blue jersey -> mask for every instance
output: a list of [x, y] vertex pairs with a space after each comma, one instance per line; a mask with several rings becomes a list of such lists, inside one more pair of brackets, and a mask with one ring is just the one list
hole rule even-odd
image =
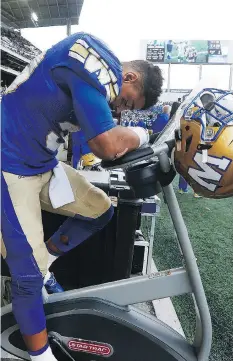
[[87, 141], [108, 130], [115, 126], [109, 105], [119, 94], [122, 82], [122, 68], [119, 61], [106, 45], [93, 36], [83, 33], [76, 33], [63, 40], [44, 53], [35, 58], [13, 82], [2, 99], [2, 169], [7, 172], [28, 176], [43, 173], [55, 167], [57, 163], [56, 156], [59, 145], [64, 142], [63, 137], [70, 131], [76, 131], [81, 128]]
[[152, 127], [153, 133], [157, 133], [162, 131], [167, 124], [169, 120], [169, 115], [164, 113], [160, 114], [159, 113], [155, 121], [153, 122]]
[[139, 127], [143, 127], [142, 128], [146, 129], [146, 123], [144, 121], [140, 120], [137, 122], [137, 126]]

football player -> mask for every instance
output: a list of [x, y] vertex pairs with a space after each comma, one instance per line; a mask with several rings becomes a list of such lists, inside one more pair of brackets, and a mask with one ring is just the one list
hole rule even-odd
[[[2, 253], [9, 267], [12, 281], [12, 303], [13, 311], [31, 359], [35, 361], [54, 361], [55, 359], [49, 346], [42, 297], [42, 288], [44, 284], [48, 292], [61, 292], [62, 289], [51, 274], [47, 271], [52, 259], [63, 254], [87, 239], [90, 235], [104, 227], [111, 219], [113, 212], [111, 201], [104, 192], [92, 185], [73, 168], [65, 164], [58, 163], [56, 156], [59, 145], [64, 142], [64, 137], [67, 133], [81, 129], [92, 152], [101, 159], [114, 159], [147, 143], [149, 137], [147, 131], [140, 127], [127, 128], [115, 125], [112, 117], [111, 108], [118, 114], [123, 110], [145, 109], [156, 103], [162, 91], [162, 77], [160, 69], [149, 62], [140, 60], [121, 63], [118, 59], [102, 41], [86, 33], [76, 33], [66, 38], [32, 61], [8, 88], [2, 100]], [[50, 212], [61, 214], [69, 217], [54, 235], [44, 244], [41, 208]]]

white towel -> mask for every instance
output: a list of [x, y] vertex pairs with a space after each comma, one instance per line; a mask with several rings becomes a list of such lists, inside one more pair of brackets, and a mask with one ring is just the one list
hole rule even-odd
[[49, 194], [50, 200], [54, 209], [58, 208], [75, 201], [75, 198], [69, 180], [65, 171], [60, 162], [58, 164], [53, 170], [53, 175], [51, 178], [49, 186]]

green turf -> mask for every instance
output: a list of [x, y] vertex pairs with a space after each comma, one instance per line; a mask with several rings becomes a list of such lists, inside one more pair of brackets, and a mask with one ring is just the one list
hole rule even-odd
[[[181, 210], [185, 220], [198, 264], [210, 309], [213, 327], [213, 341], [210, 361], [233, 361], [233, 198], [219, 200], [203, 199], [194, 199], [191, 189], [188, 194], [177, 195]], [[155, 240], [153, 254], [156, 265], [159, 270], [163, 269], [176, 267], [182, 265], [182, 260], [177, 246], [173, 228], [168, 211], [166, 206], [162, 202], [161, 212], [158, 216], [156, 225]], [[193, 317], [193, 306], [190, 295], [173, 297], [172, 300], [185, 333], [188, 339], [192, 339], [195, 321]], [[177, 192], [177, 182], [175, 182], [175, 191]]]

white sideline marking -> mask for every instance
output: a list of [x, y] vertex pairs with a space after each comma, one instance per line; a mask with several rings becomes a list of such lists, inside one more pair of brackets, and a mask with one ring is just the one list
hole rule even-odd
[[[163, 322], [168, 325], [175, 330], [184, 337], [185, 337], [183, 330], [175, 310], [171, 300], [170, 298], [163, 298], [165, 299], [161, 299], [152, 301], [153, 306], [155, 311], [156, 317]], [[153, 273], [158, 272], [158, 271], [155, 265], [154, 260], [152, 260], [151, 267], [151, 272]]]

